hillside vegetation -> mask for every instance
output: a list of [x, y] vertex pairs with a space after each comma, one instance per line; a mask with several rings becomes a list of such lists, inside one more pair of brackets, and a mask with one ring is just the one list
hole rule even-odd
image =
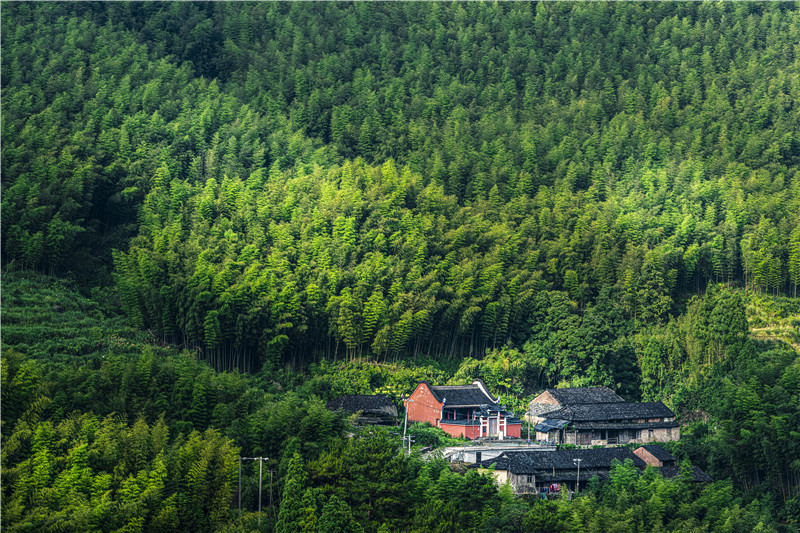
[[[677, 409], [686, 428], [672, 452], [701, 466], [719, 481], [704, 488], [620, 465], [608, 486], [593, 485], [584, 499], [526, 503], [496, 489], [488, 477], [453, 472], [442, 462], [395, 454], [401, 446], [399, 430], [357, 430], [358, 438], [346, 438], [346, 420], [324, 408], [324, 401], [346, 393], [409, 394], [420, 379], [456, 383], [479, 376], [498, 388], [517, 366], [518, 358], [506, 351], [481, 360], [467, 359], [456, 369], [431, 361], [426, 365], [324, 362], [303, 373], [266, 369], [253, 375], [214, 371], [194, 354], [166, 346], [151, 334], [127, 326], [117, 312], [119, 302], [98, 293], [88, 299], [63, 282], [34, 273], [10, 273], [3, 278], [2, 444], [3, 523], [8, 530], [66, 531], [249, 531], [257, 529], [257, 470], [244, 463], [243, 522], [236, 521], [237, 456], [268, 456], [265, 468], [277, 471], [273, 520], [262, 520], [266, 530], [323, 531], [325, 522], [345, 515], [346, 531], [409, 531], [496, 530], [534, 531], [553, 526], [565, 531], [607, 530], [613, 521], [629, 532], [658, 526], [672, 532], [701, 522], [714, 531], [726, 531], [732, 524], [740, 530], [778, 531], [798, 522], [797, 426], [800, 422], [800, 356], [773, 345], [759, 352], [744, 350], [735, 341], [721, 343], [726, 359], [698, 370], [689, 362], [669, 376], [676, 397], [661, 396]], [[413, 426], [417, 445], [435, 446], [449, 442], [440, 430]], [[532, 395], [502, 398], [523, 405]], [[498, 370], [511, 364], [510, 374]]]
[[[247, 462], [244, 521], [234, 519], [237, 457], [267, 456], [275, 476], [276, 509], [261, 527], [269, 531], [644, 530], [795, 531], [800, 520], [800, 303], [800, 9], [793, 3], [332, 3], [19, 3], [2, 5], [2, 66], [3, 524], [11, 530], [196, 531], [255, 529], [254, 469]], [[516, 412], [546, 387], [607, 385], [629, 400], [663, 401], [677, 412], [684, 429], [673, 453], [700, 466], [719, 481], [698, 488], [619, 466], [607, 486], [594, 485], [584, 499], [546, 503], [515, 500], [484, 477], [394, 453], [401, 445], [396, 431], [350, 431], [346, 418], [325, 409], [324, 402], [344, 393], [408, 394], [419, 380], [460, 384], [480, 376]], [[418, 443], [442, 444], [441, 432], [417, 427]]]
[[616, 286], [627, 318], [656, 324], [680, 309], [684, 295], [702, 291], [709, 282], [735, 282], [759, 292], [795, 294], [800, 277], [800, 204], [797, 49], [800, 16], [793, 5], [629, 4], [521, 4], [389, 5], [183, 4], [23, 5], [7, 8], [4, 17], [3, 256], [16, 267], [109, 272], [114, 247], [116, 278], [132, 320], [171, 341], [202, 348], [217, 368], [257, 368], [266, 360], [298, 362], [345, 352], [384, 359], [410, 353], [452, 358], [525, 341], [535, 295], [543, 289], [564, 290], [581, 309], [594, 303], [605, 287]]

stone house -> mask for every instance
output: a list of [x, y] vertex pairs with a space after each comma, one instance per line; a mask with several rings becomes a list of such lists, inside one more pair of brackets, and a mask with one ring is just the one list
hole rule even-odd
[[599, 387], [565, 388], [555, 389], [547, 389], [532, 400], [529, 404], [527, 419], [534, 424], [541, 422], [545, 419], [539, 415], [571, 405], [580, 404], [623, 403], [624, 399], [619, 396], [607, 387], [601, 386]]
[[495, 458], [483, 461], [471, 466], [481, 471], [490, 472], [500, 484], [508, 482], [515, 492], [539, 492], [551, 490], [560, 490], [563, 484], [569, 491], [574, 491], [579, 482], [581, 490], [589, 480], [596, 476], [601, 479], [608, 478], [614, 460], [620, 461], [631, 460], [636, 467], [643, 469], [647, 464], [627, 447], [580, 449], [571, 450], [506, 452]]
[[680, 436], [680, 428], [675, 418], [675, 414], [661, 402], [646, 402], [634, 403], [618, 402], [616, 403], [581, 404], [568, 406], [542, 414], [544, 420], [535, 426], [537, 440], [561, 444], [572, 444], [581, 446], [598, 445], [606, 446], [633, 442], [638, 443], [661, 442], [678, 440]]
[[[509, 451], [470, 466], [491, 474], [499, 484], [508, 482], [516, 493], [557, 491], [564, 487], [573, 492], [578, 487], [582, 490], [587, 482], [596, 476], [601, 480], [608, 479], [615, 460], [623, 463], [629, 459], [640, 471], [649, 466], [657, 468], [666, 479], [681, 475], [681, 470], [674, 457], [658, 445], [649, 445], [635, 450], [625, 447], [601, 448], [549, 451]], [[693, 482], [709, 482], [713, 480], [697, 467], [693, 466], [691, 472]]]

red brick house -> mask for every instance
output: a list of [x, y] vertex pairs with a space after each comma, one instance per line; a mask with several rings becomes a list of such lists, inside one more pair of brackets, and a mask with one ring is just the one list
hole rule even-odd
[[439, 427], [452, 436], [466, 438], [472, 440], [483, 437], [494, 437], [502, 439], [509, 437], [519, 438], [521, 434], [521, 421], [498, 404], [498, 398], [493, 397], [482, 380], [478, 379], [469, 385], [445, 386], [433, 386], [424, 381], [420, 382], [410, 397], [405, 400], [409, 420], [427, 423]]

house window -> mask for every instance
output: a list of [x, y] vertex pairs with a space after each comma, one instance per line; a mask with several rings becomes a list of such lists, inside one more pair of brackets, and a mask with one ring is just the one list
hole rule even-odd
[[667, 428], [666, 432], [667, 436], [671, 438], [672, 436], [672, 428]]
[[531, 475], [527, 475], [527, 484], [532, 484], [533, 482], [533, 476]]
[[654, 430], [650, 429], [652, 430], [648, 430], [648, 438], [651, 442], [654, 438]]

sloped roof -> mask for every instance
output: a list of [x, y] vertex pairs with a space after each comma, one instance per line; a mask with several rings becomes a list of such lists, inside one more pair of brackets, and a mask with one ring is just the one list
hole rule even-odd
[[525, 474], [552, 473], [553, 469], [560, 470], [577, 470], [578, 466], [573, 460], [581, 459], [580, 470], [603, 469], [609, 469], [614, 459], [623, 462], [627, 459], [631, 459], [636, 467], [644, 468], [647, 464], [632, 452], [630, 448], [623, 448], [601, 448], [551, 451], [506, 452], [497, 458], [489, 459], [476, 464], [476, 467], [489, 468], [492, 464], [496, 464], [496, 470], [507, 470], [516, 475]]
[[665, 428], [677, 428], [680, 426], [677, 421], [665, 422], [646, 422], [642, 423], [636, 422], [625, 422], [621, 421], [611, 422], [600, 422], [591, 421], [587, 422], [575, 422], [571, 424], [572, 429], [581, 430], [615, 430], [634, 429], [639, 430]]
[[396, 415], [396, 407], [390, 398], [385, 394], [379, 394], [377, 395], [344, 395], [327, 403], [326, 405], [328, 409], [335, 410], [339, 409], [350, 412], [365, 411], [363, 412], [394, 410]]
[[538, 432], [542, 432], [546, 433], [554, 429], [559, 429], [563, 427], [569, 423], [565, 420], [551, 419], [547, 419], [542, 422], [538, 424], [533, 429]]
[[486, 393], [489, 390], [481, 380], [476, 380], [471, 384], [466, 385], [444, 386], [429, 386], [435, 398], [440, 402], [444, 400], [447, 407], [477, 407], [483, 405], [496, 405], [497, 399], [493, 398]]
[[581, 404], [610, 403], [620, 403], [625, 401], [609, 388], [604, 386], [597, 387], [566, 388], [554, 389], [545, 390], [562, 405]]
[[662, 446], [655, 444], [641, 446], [657, 459], [663, 462], [676, 461], [675, 457], [662, 447]]
[[673, 417], [674, 413], [661, 402], [641, 402], [637, 403], [608, 403], [572, 405], [546, 413], [547, 419], [559, 419], [573, 421], [592, 421]]

